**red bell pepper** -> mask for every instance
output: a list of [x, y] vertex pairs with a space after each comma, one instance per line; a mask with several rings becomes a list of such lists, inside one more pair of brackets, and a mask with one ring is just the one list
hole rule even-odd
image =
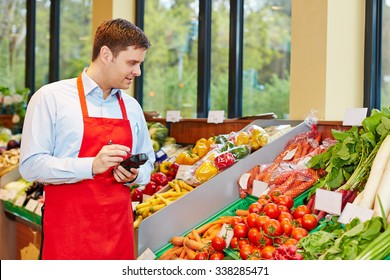
[[155, 182], [157, 185], [161, 185], [163, 186], [167, 185], [169, 180], [165, 174], [161, 172], [156, 172], [152, 174], [151, 175], [151, 181]]
[[235, 160], [235, 158], [233, 154], [229, 152], [225, 152], [214, 158], [214, 163], [216, 167], [220, 170], [224, 169], [234, 164]]

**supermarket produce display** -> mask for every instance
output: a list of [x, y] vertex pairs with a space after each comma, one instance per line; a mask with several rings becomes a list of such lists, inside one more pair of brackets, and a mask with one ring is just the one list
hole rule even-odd
[[[162, 124], [149, 124], [151, 138], [156, 141], [156, 167], [148, 184], [144, 186], [133, 186], [131, 191], [137, 232], [138, 256], [146, 250], [151, 250], [157, 259], [167, 260], [186, 259], [192, 260], [217, 259], [334, 260], [372, 259], [377, 260], [390, 259], [390, 212], [390, 199], [388, 186], [390, 181], [390, 107], [374, 111], [362, 121], [362, 126], [331, 130], [329, 139], [321, 133], [315, 119], [308, 119], [293, 127], [284, 128], [282, 133], [274, 134], [277, 123], [256, 119], [241, 130], [199, 139], [192, 145], [182, 146], [169, 137], [169, 130]], [[3, 189], [12, 190], [13, 197], [3, 202], [5, 209], [18, 215], [25, 215], [27, 200], [20, 208], [14, 203], [18, 194], [25, 192], [30, 199], [40, 199], [39, 185], [35, 183], [23, 188], [12, 182]], [[337, 202], [325, 202], [333, 207], [324, 207], [324, 192]], [[39, 224], [36, 213], [30, 213], [28, 219]]]

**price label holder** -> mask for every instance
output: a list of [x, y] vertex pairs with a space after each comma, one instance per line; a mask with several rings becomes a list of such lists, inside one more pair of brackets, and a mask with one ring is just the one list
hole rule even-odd
[[342, 194], [338, 192], [330, 191], [321, 189], [317, 189], [316, 194], [314, 208], [321, 211], [324, 211], [331, 214], [340, 215], [341, 211], [342, 199]]
[[178, 179], [184, 179], [182, 180], [186, 179], [187, 176], [185, 175], [188, 173], [192, 166], [190, 165], [179, 165], [179, 167], [175, 178]]
[[9, 200], [10, 196], [8, 190], [2, 188], [1, 190], [0, 188], [0, 200], [7, 201]]
[[22, 207], [25, 201], [27, 196], [26, 194], [21, 194], [23, 195], [18, 196], [16, 199], [14, 204], [17, 206]]
[[154, 260], [156, 257], [156, 255], [152, 252], [150, 248], [148, 248], [136, 259], [139, 260]]
[[217, 110], [213, 111], [209, 111], [208, 116], [207, 122], [210, 123], [216, 123], [214, 124], [223, 123], [224, 121], [224, 110]]
[[355, 218], [359, 218], [361, 222], [364, 222], [372, 218], [374, 211], [375, 210], [369, 209], [358, 205], [350, 204], [352, 203], [347, 203], [338, 220], [339, 223], [346, 224], [348, 223]]
[[166, 121], [169, 122], [176, 123], [174, 122], [179, 122], [180, 120], [180, 111], [167, 111], [166, 117]]
[[253, 181], [253, 186], [252, 195], [257, 196], [255, 197], [260, 197], [260, 196], [268, 191], [268, 183], [262, 181], [256, 180]]
[[34, 212], [36, 214], [40, 216], [42, 216], [42, 209], [43, 203], [41, 202], [39, 202]]
[[38, 201], [33, 199], [29, 199], [25, 207], [25, 209], [30, 210], [28, 211], [33, 212], [35, 211], [37, 207], [39, 202]]
[[346, 109], [344, 116], [343, 125], [346, 126], [360, 126], [362, 125], [362, 121], [366, 118], [367, 114], [367, 108], [348, 108], [350, 109]]

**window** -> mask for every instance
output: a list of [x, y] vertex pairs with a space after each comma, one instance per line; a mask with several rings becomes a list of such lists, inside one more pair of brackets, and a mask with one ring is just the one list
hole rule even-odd
[[390, 107], [390, 54], [388, 50], [390, 49], [390, 0], [384, 0], [383, 6], [382, 27], [382, 60], [381, 83], [381, 107]]
[[37, 1], [36, 6], [36, 22], [35, 26], [36, 30], [35, 63], [35, 88], [38, 89], [49, 82], [49, 54], [50, 26], [50, 12], [51, 0], [43, 0], [41, 1]]

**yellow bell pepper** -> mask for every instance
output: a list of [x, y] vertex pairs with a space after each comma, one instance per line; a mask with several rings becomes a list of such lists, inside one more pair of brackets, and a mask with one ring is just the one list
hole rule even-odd
[[250, 136], [247, 132], [243, 131], [239, 132], [235, 140], [235, 145], [237, 146], [249, 144], [250, 140]]
[[192, 152], [196, 154], [201, 158], [206, 155], [209, 151], [210, 150], [210, 146], [207, 139], [203, 138], [200, 138], [196, 143], [192, 150]]
[[205, 161], [198, 167], [195, 173], [195, 177], [199, 180], [200, 183], [204, 183], [205, 182], [214, 176], [218, 173], [218, 169], [213, 163], [209, 161]]
[[165, 173], [163, 174], [168, 174], [169, 170], [170, 172], [170, 167], [172, 163], [168, 161], [165, 161], [161, 163], [159, 167], [160, 172]]
[[178, 164], [188, 165], [192, 165], [200, 159], [200, 158], [197, 154], [193, 153], [190, 151], [182, 151], [178, 156], [175, 161]]
[[258, 149], [262, 147], [268, 143], [268, 136], [265, 130], [254, 128], [251, 135], [251, 139], [250, 143], [252, 151], [258, 150]]

